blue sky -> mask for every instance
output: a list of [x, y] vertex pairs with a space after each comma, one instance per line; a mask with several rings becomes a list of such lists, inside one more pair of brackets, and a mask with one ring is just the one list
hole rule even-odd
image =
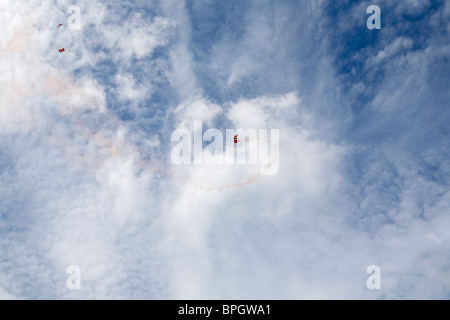
[[[450, 299], [450, 168], [449, 164], [450, 82], [450, 3], [446, 1], [415, 0], [393, 1], [206, 1], [32, 1], [5, 1], [1, 2], [0, 101], [0, 299]], [[280, 129], [278, 173], [254, 178], [254, 168], [233, 166], [175, 165], [171, 160], [171, 133], [178, 128], [192, 130], [194, 121], [203, 121], [203, 128]], [[379, 265], [381, 272], [381, 290], [369, 290], [366, 285], [368, 266]], [[366, 28], [367, 8], [375, 4], [381, 8], [381, 30]], [[68, 290], [66, 269], [73, 264], [81, 269], [81, 289]], [[80, 28], [70, 28], [68, 6], [80, 8]]]

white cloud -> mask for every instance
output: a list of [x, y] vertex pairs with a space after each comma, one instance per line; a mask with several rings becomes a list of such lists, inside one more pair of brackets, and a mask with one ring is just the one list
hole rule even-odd
[[193, 130], [194, 121], [201, 121], [210, 126], [212, 125], [214, 120], [222, 113], [222, 109], [216, 104], [203, 98], [199, 97], [193, 97], [184, 101], [173, 111], [177, 119], [178, 124], [176, 128], [182, 128], [190, 130]]
[[[109, 299], [132, 298], [230, 299], [375, 298], [440, 298], [448, 296], [448, 212], [450, 192], [439, 176], [428, 180], [412, 146], [416, 131], [406, 131], [367, 150], [341, 133], [358, 120], [341, 101], [342, 84], [327, 51], [329, 43], [320, 20], [315, 25], [308, 19], [322, 19], [324, 2], [316, 1], [292, 12], [288, 4], [275, 4], [270, 8], [254, 2], [243, 13], [246, 25], [239, 29], [243, 34], [214, 38], [201, 63], [193, 46], [194, 27], [191, 10], [203, 9], [197, 5], [187, 8], [179, 1], [164, 1], [153, 4], [151, 18], [138, 9], [125, 18], [117, 7], [100, 1], [80, 1], [82, 30], [57, 29], [70, 1], [36, 1], [29, 3], [6, 1], [0, 4], [1, 45], [0, 62], [0, 224], [2, 259], [0, 263], [0, 298]], [[170, 133], [178, 127], [191, 129], [194, 121], [203, 121], [205, 128], [280, 129], [279, 170], [276, 175], [262, 176], [257, 165], [197, 166], [174, 166], [170, 161]], [[385, 43], [366, 64], [372, 66], [389, 63], [382, 85], [374, 89], [373, 108], [378, 121], [364, 123], [366, 132], [378, 133], [397, 116], [406, 122], [415, 119], [431, 87], [425, 86], [434, 62], [448, 55], [448, 46], [430, 38], [428, 48], [410, 53], [415, 38], [394, 37], [395, 41]], [[119, 108], [139, 107], [166, 79], [172, 95], [157, 118], [164, 121], [162, 128], [138, 127], [138, 121], [122, 121], [108, 102], [108, 94], [115, 92]], [[439, 167], [446, 180], [445, 149], [437, 139], [430, 139], [429, 147], [421, 151], [421, 162]], [[365, 288], [367, 265], [381, 265], [383, 290], [373, 292]], [[66, 289], [67, 266], [80, 265], [82, 291]], [[133, 68], [137, 60], [150, 70], [155, 66], [153, 58], [158, 60], [158, 72], [138, 76]], [[427, 1], [408, 3], [417, 12], [427, 7]], [[96, 74], [106, 61], [115, 72]], [[208, 86], [219, 86], [220, 98], [216, 101]], [[362, 82], [353, 92], [364, 92], [366, 85]], [[68, 47], [63, 55], [56, 51], [61, 46]]]
[[395, 54], [402, 50], [409, 50], [413, 46], [413, 42], [410, 38], [400, 37], [399, 37], [380, 51], [379, 51], [375, 57], [368, 62], [368, 64], [377, 64], [381, 63]]

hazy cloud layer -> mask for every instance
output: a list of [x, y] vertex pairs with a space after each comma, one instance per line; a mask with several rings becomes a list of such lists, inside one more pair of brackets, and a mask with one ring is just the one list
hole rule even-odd
[[[450, 224], [449, 107], [450, 4], [445, 1], [341, 1], [331, 4], [324, 1], [143, 1], [120, 2], [100, 1], [5, 1], [0, 4], [0, 241], [0, 299], [350, 299], [449, 299]], [[202, 121], [203, 128], [230, 129], [280, 129], [278, 174], [261, 176], [259, 166], [219, 165], [173, 165], [171, 134], [178, 127], [192, 131], [195, 121]], [[381, 6], [382, 30], [366, 29], [367, 7], [373, 3]], [[368, 290], [366, 268], [371, 265], [381, 266], [381, 290]], [[78, 265], [81, 271], [81, 290], [67, 289], [67, 266]], [[67, 9], [71, 4], [80, 7], [80, 29], [71, 28]]]

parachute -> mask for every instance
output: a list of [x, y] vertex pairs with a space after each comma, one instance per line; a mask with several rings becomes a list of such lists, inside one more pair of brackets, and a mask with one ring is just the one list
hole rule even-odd
[[[66, 49], [63, 48], [59, 49], [60, 54], [61, 53], [66, 51], [64, 50]], [[64, 24], [58, 24], [58, 28], [62, 26]]]

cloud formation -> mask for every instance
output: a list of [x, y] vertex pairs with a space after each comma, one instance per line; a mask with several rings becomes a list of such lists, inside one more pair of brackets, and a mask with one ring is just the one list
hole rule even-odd
[[[99, 1], [79, 1], [81, 29], [70, 29], [69, 1], [3, 1], [0, 5], [0, 87], [0, 299], [449, 299], [450, 206], [448, 109], [450, 5], [445, 1], [380, 1], [382, 30], [367, 30], [367, 2], [341, 1], [330, 6], [322, 1], [219, 1], [138, 1], [122, 4]], [[202, 121], [205, 129], [279, 129], [279, 171], [263, 177], [256, 166], [175, 165], [171, 160], [171, 133], [178, 128], [192, 130], [194, 121]], [[366, 285], [369, 265], [380, 265], [382, 289], [370, 291]], [[81, 290], [67, 289], [67, 266], [78, 265], [81, 271]]]

